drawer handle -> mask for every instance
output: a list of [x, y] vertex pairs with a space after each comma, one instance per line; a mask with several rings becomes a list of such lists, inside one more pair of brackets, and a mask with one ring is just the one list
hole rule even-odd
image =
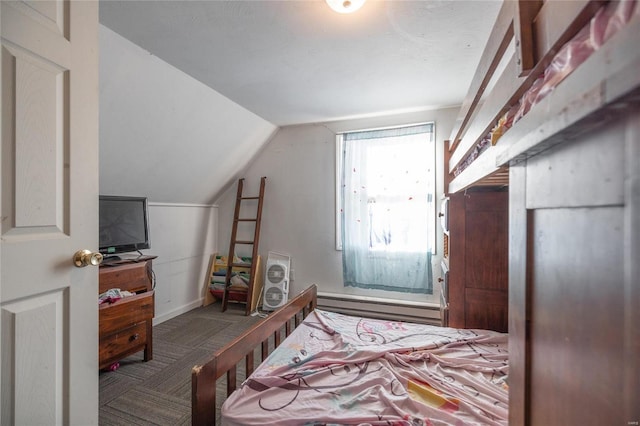
[[443, 217], [446, 215], [444, 213], [440, 212], [438, 213], [438, 217]]
[[140, 337], [138, 333], [135, 334], [131, 336], [130, 337], [130, 341], [134, 341], [139, 339], [139, 337]]
[[444, 280], [444, 279], [440, 277], [436, 280], [439, 282], [443, 282]]

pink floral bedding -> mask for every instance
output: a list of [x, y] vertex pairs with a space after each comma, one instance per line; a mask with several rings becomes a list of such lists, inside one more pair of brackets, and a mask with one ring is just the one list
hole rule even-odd
[[508, 397], [507, 377], [508, 371], [507, 334], [483, 330], [467, 330], [353, 317], [320, 310], [316, 310], [287, 338], [225, 402], [222, 408], [222, 424], [229, 425], [448, 425], [476, 424], [489, 425], [507, 423]]

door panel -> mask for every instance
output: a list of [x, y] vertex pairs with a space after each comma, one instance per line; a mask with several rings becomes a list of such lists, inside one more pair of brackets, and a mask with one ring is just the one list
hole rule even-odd
[[62, 0], [33, 1], [29, 0], [17, 4], [17, 6], [23, 8], [30, 17], [38, 20], [41, 25], [62, 36], [68, 39], [69, 7], [69, 2]]
[[5, 172], [12, 171], [10, 178], [3, 180], [3, 211], [2, 234], [4, 238], [27, 234], [36, 235], [50, 234], [59, 237], [68, 236], [69, 211], [68, 207], [69, 187], [65, 166], [68, 162], [68, 98], [68, 71], [52, 65], [42, 58], [15, 47], [3, 47], [3, 60], [7, 63], [3, 75], [3, 92], [13, 93], [13, 101], [5, 102], [4, 109], [6, 116], [12, 118], [5, 123], [10, 129], [3, 145], [3, 156], [6, 167]]
[[530, 348], [531, 382], [531, 424], [624, 424], [619, 399], [609, 397], [623, 394], [622, 358], [623, 336], [623, 311], [616, 307], [623, 298], [623, 269], [622, 244], [610, 245], [604, 253], [601, 241], [622, 241], [623, 220], [623, 207], [603, 207], [597, 208], [536, 209], [533, 214], [531, 270], [536, 272], [532, 274], [531, 293], [531, 341], [537, 343]]
[[97, 268], [74, 268], [72, 260], [74, 252], [81, 249], [97, 250], [98, 124], [98, 69], [98, 2], [40, 1], [2, 1], [0, 5], [0, 17], [2, 21], [2, 150], [0, 278], [1, 382], [2, 408], [0, 420], [1, 424], [98, 424], [98, 385]]
[[[11, 371], [13, 374], [3, 376], [11, 380], [10, 386], [15, 392], [3, 392], [3, 407], [15, 407], [14, 417], [17, 424], [63, 424], [63, 381], [57, 377], [63, 370], [63, 340], [64, 328], [63, 313], [65, 309], [65, 296], [63, 291], [41, 295], [24, 300], [3, 305], [3, 338], [12, 338], [15, 342], [13, 347], [3, 345], [3, 373]], [[37, 401], [44, 409], [35, 410], [30, 401]], [[38, 380], [33, 380], [33, 371], [38, 372]], [[29, 335], [29, 339], [20, 338]]]

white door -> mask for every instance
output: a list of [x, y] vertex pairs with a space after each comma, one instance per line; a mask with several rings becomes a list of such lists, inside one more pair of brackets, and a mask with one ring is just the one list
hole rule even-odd
[[73, 267], [72, 257], [78, 249], [97, 250], [98, 124], [98, 1], [6, 1], [0, 4], [2, 44], [1, 61], [1, 84], [2, 114], [0, 262], [1, 390], [1, 425], [98, 424], [98, 400], [97, 267]]

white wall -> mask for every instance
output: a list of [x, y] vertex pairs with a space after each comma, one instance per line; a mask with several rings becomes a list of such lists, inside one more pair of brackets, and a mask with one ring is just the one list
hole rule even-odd
[[276, 131], [276, 127], [105, 27], [100, 25], [99, 39], [100, 47], [100, 193], [107, 195], [128, 195], [147, 196], [150, 202], [151, 249], [144, 252], [159, 256], [153, 263], [157, 279], [156, 296], [156, 323], [200, 305], [209, 255], [214, 252], [217, 239], [217, 209], [210, 204], [238, 175]]
[[[294, 277], [291, 293], [296, 294], [312, 283], [317, 284], [321, 292], [370, 296], [439, 303], [439, 290], [437, 280], [443, 244], [442, 232], [438, 226], [437, 254], [434, 258], [434, 286], [436, 290], [432, 297], [410, 294], [365, 290], [343, 286], [341, 253], [335, 249], [335, 135], [340, 132], [433, 121], [436, 127], [438, 208], [443, 189], [443, 141], [448, 138], [459, 108], [449, 108], [408, 114], [343, 121], [311, 125], [293, 126], [281, 128], [244, 174], [246, 195], [256, 195], [260, 177], [267, 176], [260, 244], [260, 252], [266, 259], [267, 251], [272, 250], [291, 254]], [[218, 245], [225, 255], [228, 249], [235, 200], [236, 188], [234, 184], [217, 201], [219, 208], [219, 236]]]
[[151, 249], [142, 251], [146, 254], [151, 254], [159, 257], [153, 260], [153, 269], [156, 276], [155, 313], [154, 323], [159, 323], [201, 305], [205, 279], [210, 254], [214, 252], [217, 238], [217, 207], [208, 205], [157, 203], [151, 202], [149, 208]]
[[[334, 203], [335, 133], [345, 131], [435, 121], [439, 172], [437, 178], [442, 179], [442, 141], [450, 134], [458, 108], [283, 128], [275, 134], [277, 128], [103, 26], [100, 31], [100, 193], [117, 195], [143, 195], [149, 197], [152, 247], [147, 253], [160, 256], [153, 262], [157, 277], [156, 300], [156, 322], [162, 321], [199, 305], [209, 256], [213, 252], [227, 253], [235, 197], [235, 181], [241, 176], [247, 177], [245, 194], [257, 193], [260, 176], [268, 176], [263, 218], [260, 252], [266, 258], [269, 249], [293, 255], [292, 267], [295, 273], [292, 289], [293, 295], [315, 282], [323, 292], [389, 297], [389, 293], [342, 287], [341, 253], [335, 250]], [[393, 293], [394, 297], [416, 300], [416, 295]], [[438, 236], [438, 252], [442, 250], [442, 235]], [[435, 297], [422, 300], [437, 302]], [[211, 204], [215, 199], [220, 209]]]

